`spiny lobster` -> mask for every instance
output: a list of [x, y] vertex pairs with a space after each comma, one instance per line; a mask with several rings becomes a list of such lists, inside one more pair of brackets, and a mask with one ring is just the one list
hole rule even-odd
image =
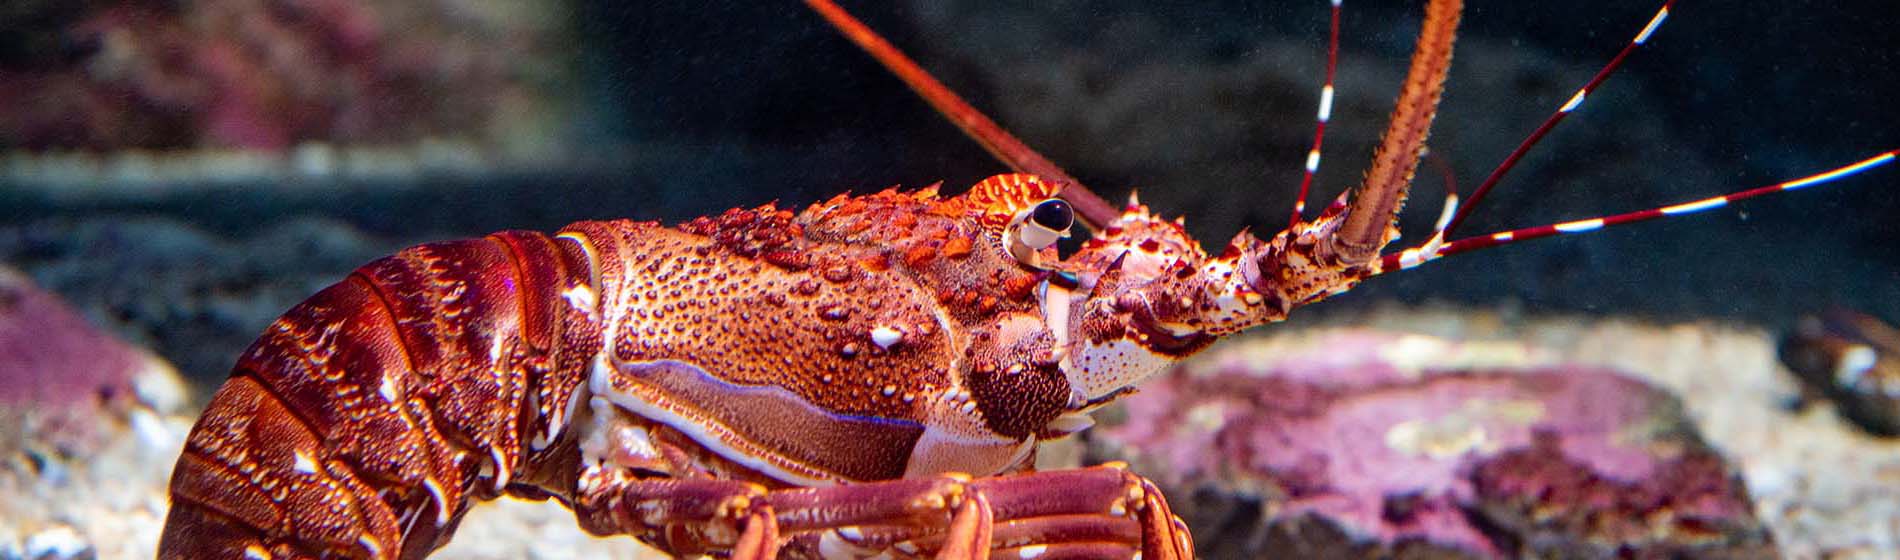
[[[1217, 255], [1208, 255], [1180, 226], [1133, 202], [1118, 210], [1010, 136], [828, 0], [806, 2], [1019, 173], [993, 177], [954, 197], [929, 189], [837, 197], [796, 212], [765, 204], [669, 226], [627, 221], [574, 223], [553, 235], [522, 231], [417, 246], [367, 265], [284, 314], [243, 356], [190, 435], [172, 480], [173, 505], [159, 549], [160, 558], [418, 558], [445, 544], [473, 500], [509, 495], [562, 501], [593, 534], [628, 534], [676, 555], [707, 553], [734, 557], [1192, 557], [1192, 539], [1153, 484], [1117, 465], [1037, 473], [1032, 465], [1037, 443], [1086, 429], [1090, 412], [1132, 391], [1143, 378], [1227, 335], [1285, 318], [1292, 309], [1346, 290], [1367, 278], [1473, 248], [1722, 206], [1734, 200], [1816, 184], [1889, 162], [1893, 151], [1824, 174], [1665, 208], [1447, 241], [1463, 214], [1448, 212], [1426, 244], [1386, 254], [1443, 86], [1461, 1], [1431, 0], [1398, 107], [1364, 182], [1309, 221], [1297, 208], [1289, 228], [1264, 240], [1242, 231]], [[1079, 217], [1092, 237], [1066, 257], [1055, 246]], [[1667, 2], [1623, 52], [1643, 43], [1669, 13]], [[1609, 74], [1608, 67], [1550, 120], [1560, 120]]]

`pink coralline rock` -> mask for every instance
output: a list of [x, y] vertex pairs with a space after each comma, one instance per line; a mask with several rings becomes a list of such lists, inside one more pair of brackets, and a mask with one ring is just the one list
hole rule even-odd
[[[543, 72], [525, 70], [547, 66], [560, 29], [540, 26], [549, 18], [512, 18], [504, 14], [536, 8], [510, 2], [293, 0], [74, 2], [23, 0], [0, 10], [0, 37], [10, 44], [0, 59], [0, 149], [89, 151], [205, 149], [286, 150], [306, 141], [365, 146], [399, 144], [437, 137], [487, 139], [502, 123], [504, 114], [524, 104], [539, 107], [558, 91]], [[544, 12], [556, 7], [544, 2], [532, 5]]]
[[1774, 557], [1775, 545], [1755, 516], [1741, 479], [1699, 437], [1673, 396], [1616, 372], [1590, 367], [1421, 369], [1379, 356], [1408, 339], [1362, 333], [1328, 339], [1337, 346], [1310, 355], [1249, 361], [1244, 347], [1168, 374], [1127, 399], [1125, 414], [1088, 435], [1094, 459], [1124, 459], [1161, 484], [1196, 533], [1204, 557], [1251, 558], [1265, 554], [1326, 558], [1357, 557], [1457, 558], [1542, 557], [1576, 558], [1705, 556]]
[[[0, 416], [0, 425], [19, 426], [0, 439], [0, 451], [10, 452], [25, 448], [39, 452], [51, 451], [67, 457], [83, 457], [125, 425], [142, 437], [166, 437], [152, 420], [182, 407], [186, 388], [173, 369], [155, 356], [118, 340], [96, 328], [55, 295], [36, 287], [27, 277], [11, 269], [0, 266]], [[147, 421], [142, 431], [140, 417]]]
[[1531, 446], [1499, 454], [1476, 465], [1469, 478], [1476, 490], [1479, 516], [1509, 538], [1517, 551], [1532, 557], [1723, 557], [1730, 558], [1775, 557], [1775, 548], [1754, 517], [1748, 494], [1717, 454], [1695, 442], [1662, 441], [1644, 477], [1622, 478], [1597, 469], [1566, 448], [1560, 435], [1539, 431]]

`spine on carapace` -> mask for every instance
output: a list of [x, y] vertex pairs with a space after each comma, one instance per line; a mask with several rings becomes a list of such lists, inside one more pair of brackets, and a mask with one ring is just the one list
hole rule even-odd
[[581, 244], [533, 232], [509, 231], [481, 238], [419, 245], [364, 266], [279, 317], [244, 354], [191, 433], [171, 481], [173, 502], [159, 548], [159, 558], [419, 557], [445, 542], [472, 495], [492, 497], [523, 475], [530, 449], [544, 446], [559, 425], [600, 333], [587, 314], [572, 312], [567, 297], [591, 291], [589, 261]]

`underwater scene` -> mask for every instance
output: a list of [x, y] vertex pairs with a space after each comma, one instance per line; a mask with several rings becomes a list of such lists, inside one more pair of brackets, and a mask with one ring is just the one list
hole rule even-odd
[[[848, 1], [842, 7], [1028, 148], [974, 140], [826, 19], [831, 1], [662, 3], [591, 0], [9, 0], [0, 11], [0, 560], [160, 558], [989, 558], [1900, 558], [1900, 103], [1900, 35], [1892, 2], [1422, 2]], [[1408, 82], [1408, 64], [1435, 24], [1457, 36], [1435, 116], [1391, 135], [1422, 141], [1374, 157]], [[1519, 239], [1410, 266], [1439, 229], [1449, 190], [1469, 213], [1446, 239]], [[1475, 205], [1471, 196], [1528, 137], [1545, 133]], [[1298, 232], [1284, 237], [1307, 168], [1315, 169]], [[1383, 191], [1406, 202], [1392, 231], [1373, 202]], [[1778, 184], [1786, 191], [1730, 203], [1709, 197]], [[1660, 207], [1659, 221], [1590, 220]], [[1112, 204], [1091, 208], [1060, 170]]]

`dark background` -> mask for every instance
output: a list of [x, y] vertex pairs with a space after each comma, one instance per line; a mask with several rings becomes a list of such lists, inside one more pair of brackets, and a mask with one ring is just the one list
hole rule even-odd
[[[266, 184], [210, 184], [157, 196], [52, 197], [24, 186], [0, 187], [0, 258], [67, 296], [102, 323], [157, 349], [197, 379], [216, 379], [270, 318], [358, 264], [411, 243], [516, 228], [551, 230], [574, 220], [619, 217], [674, 220], [775, 199], [796, 207], [837, 193], [944, 181], [951, 192], [1004, 169], [797, 2], [656, 5], [599, 0], [573, 6], [578, 112], [568, 131], [571, 161], [561, 166], [282, 190]], [[1214, 248], [1244, 224], [1270, 232], [1283, 226], [1311, 132], [1324, 54], [1326, 3], [1175, 3], [1063, 1], [1015, 4], [850, 2], [847, 6], [1032, 145], [1114, 200], [1134, 186], [1159, 213], [1182, 216]], [[1890, 2], [1791, 3], [1751, 1], [1682, 4], [1649, 44], [1522, 164], [1466, 227], [1470, 234], [1669, 204], [1814, 173], [1898, 146], [1895, 11]], [[1841, 304], [1900, 319], [1900, 172], [1886, 169], [1830, 187], [1755, 201], [1698, 216], [1487, 251], [1375, 280], [1310, 312], [1327, 313], [1386, 301], [1522, 307], [1536, 313], [1575, 312], [1666, 320], [1707, 319], [1780, 329], [1808, 310]], [[1657, 2], [1478, 2], [1467, 8], [1453, 73], [1433, 138], [1434, 153], [1467, 190], [1641, 28]], [[1418, 3], [1346, 3], [1338, 96], [1319, 188], [1323, 202], [1357, 179], [1383, 126], [1417, 28]], [[1438, 210], [1442, 172], [1427, 161], [1406, 220], [1408, 239], [1418, 241]]]

